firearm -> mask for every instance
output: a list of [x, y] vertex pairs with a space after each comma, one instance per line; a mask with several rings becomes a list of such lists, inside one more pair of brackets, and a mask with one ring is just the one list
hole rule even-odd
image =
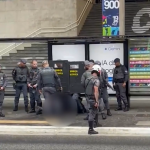
[[105, 85], [114, 91], [114, 89], [109, 83], [106, 79], [105, 81]]
[[114, 90], [116, 91], [116, 85], [113, 85]]
[[37, 89], [37, 87], [32, 87], [37, 84], [35, 83], [37, 82], [31, 82], [31, 84], [30, 84], [32, 89], [32, 93], [35, 93]]
[[114, 92], [114, 89], [107, 81], [107, 87], [111, 88]]

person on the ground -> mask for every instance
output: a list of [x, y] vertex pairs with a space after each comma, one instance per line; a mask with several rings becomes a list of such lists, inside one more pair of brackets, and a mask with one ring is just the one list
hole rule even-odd
[[28, 112], [28, 96], [27, 85], [27, 81], [29, 77], [29, 70], [27, 66], [26, 65], [26, 61], [25, 59], [21, 59], [20, 62], [17, 67], [14, 68], [12, 72], [12, 76], [15, 82], [16, 82], [15, 89], [16, 90], [14, 104], [14, 110], [12, 111], [18, 111], [18, 105], [21, 92], [23, 92], [24, 99], [25, 111]]
[[[91, 74], [93, 65], [94, 64], [86, 60], [84, 63], [85, 67], [85, 72], [82, 74], [81, 79], [81, 84], [85, 90], [85, 81], [88, 77], [93, 76]], [[89, 105], [87, 100], [86, 95], [85, 96], [87, 103], [87, 110], [89, 107]], [[84, 120], [88, 120], [88, 114], [87, 115], [84, 119]], [[88, 110], [86, 111], [88, 112]]]
[[118, 109], [117, 107], [116, 111], [121, 110], [122, 110], [122, 105], [121, 100], [123, 101], [124, 105], [125, 106], [124, 111], [129, 111], [129, 106], [127, 101], [126, 92], [126, 84], [128, 80], [128, 72], [125, 66], [120, 63], [120, 59], [118, 58], [117, 57], [114, 61], [116, 67], [115, 67], [113, 75], [113, 81], [112, 81], [114, 88], [115, 86], [116, 93], [118, 104]]
[[90, 77], [86, 79], [85, 84], [85, 92], [87, 99], [87, 100], [89, 104], [89, 114], [88, 118], [89, 126], [88, 134], [97, 134], [99, 133], [94, 130], [94, 127], [99, 127], [103, 126], [99, 124], [98, 121], [98, 116], [99, 100], [99, 90], [100, 82], [99, 77], [100, 73], [99, 72], [101, 69], [99, 65], [94, 65], [92, 68], [92, 73], [91, 71], [92, 76], [90, 76]]
[[4, 100], [5, 89], [8, 83], [7, 77], [6, 74], [2, 71], [2, 67], [0, 64], [0, 117], [5, 117], [5, 116], [2, 111], [3, 104]]
[[111, 88], [113, 90], [114, 90], [113, 87], [111, 87], [111, 86], [108, 82], [108, 75], [105, 69], [101, 67], [101, 62], [99, 61], [95, 61], [95, 64], [100, 65], [101, 69], [100, 79], [101, 81], [101, 87], [100, 85], [101, 89], [101, 92], [100, 97], [102, 98], [105, 105], [105, 109], [107, 110], [107, 114], [108, 116], [112, 116], [111, 111], [110, 113], [109, 99], [108, 101], [109, 95], [108, 94], [107, 87]]
[[46, 60], [42, 62], [42, 67], [43, 67], [40, 71], [38, 77], [38, 88], [41, 95], [43, 93], [45, 100], [46, 103], [49, 103], [50, 98], [51, 100], [51, 95], [55, 93], [57, 91], [56, 87], [56, 83], [57, 81], [60, 90], [62, 91], [62, 85], [60, 79], [57, 74], [53, 68], [49, 67], [49, 65], [48, 60], [47, 62]]
[[[30, 105], [31, 109], [29, 113], [34, 113], [36, 112], [35, 109], [35, 102], [36, 102], [38, 107], [42, 107], [42, 102], [40, 96], [40, 94], [38, 88], [38, 83], [37, 79], [38, 81], [38, 76], [40, 69], [38, 68], [38, 64], [36, 60], [33, 60], [31, 63], [31, 68], [29, 70], [29, 74], [30, 74], [29, 78], [28, 83], [30, 98]], [[37, 114], [38, 114], [39, 111], [37, 111]]]

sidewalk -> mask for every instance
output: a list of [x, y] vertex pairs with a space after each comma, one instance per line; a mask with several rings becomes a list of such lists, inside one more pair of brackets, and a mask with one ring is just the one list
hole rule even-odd
[[[106, 120], [102, 120], [101, 115], [100, 113], [99, 116], [99, 121], [102, 125], [104, 127], [149, 127], [150, 125], [150, 102], [145, 101], [147, 102], [141, 101], [143, 102], [138, 101], [135, 101], [131, 102], [131, 108], [129, 112], [117, 111], [119, 112], [114, 111], [114, 110], [116, 106], [116, 101], [111, 100], [110, 103], [112, 115], [111, 117], [108, 116]], [[4, 112], [6, 116], [5, 118], [0, 118], [0, 125], [10, 125], [8, 124], [19, 125], [46, 126], [50, 126], [48, 122], [46, 121], [42, 115], [31, 114], [27, 114], [24, 110], [23, 101], [21, 101], [19, 105], [19, 111], [17, 112], [13, 112], [13, 107], [12, 102], [8, 103], [8, 102], [4, 104]], [[87, 127], [88, 125], [87, 121], [83, 120], [83, 118], [87, 115], [85, 114], [78, 114], [74, 119], [74, 120], [70, 126], [76, 127], [74, 126], [81, 127]]]
[[[5, 100], [4, 107], [4, 112], [6, 116], [5, 118], [0, 118], [0, 134], [19, 135], [82, 135], [87, 135], [88, 127], [88, 122], [82, 119], [87, 115], [85, 114], [81, 114], [75, 117], [73, 122], [70, 126], [60, 127], [56, 127], [50, 126], [49, 122], [46, 121], [42, 115], [31, 114], [27, 114], [24, 110], [24, 108], [23, 101], [20, 101], [19, 107], [19, 111], [17, 112], [13, 112], [13, 103], [12, 101], [6, 102]], [[110, 101], [111, 111], [113, 115], [113, 116], [109, 117], [108, 116], [106, 120], [102, 120], [101, 115], [100, 113], [99, 116], [99, 121], [102, 125], [103, 126], [95, 129], [100, 133], [96, 136], [144, 136], [150, 136], [150, 101], [139, 101], [141, 100], [135, 101], [131, 101], [131, 108], [129, 112], [125, 112], [121, 111], [118, 112], [114, 111], [115, 107], [116, 107], [116, 103], [115, 99]]]

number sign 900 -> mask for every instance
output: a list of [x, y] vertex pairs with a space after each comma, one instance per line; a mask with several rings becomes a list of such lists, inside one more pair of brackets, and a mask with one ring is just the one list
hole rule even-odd
[[116, 1], [110, 0], [111, 1], [107, 0], [104, 0], [104, 8], [107, 9], [118, 9], [119, 7], [119, 0], [114, 0]]

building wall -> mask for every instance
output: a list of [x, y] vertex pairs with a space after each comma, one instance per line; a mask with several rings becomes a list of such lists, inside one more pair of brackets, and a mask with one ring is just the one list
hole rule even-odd
[[[64, 27], [76, 21], [77, 17], [76, 8], [76, 0], [25, 0], [2, 0], [4, 1], [0, 1], [0, 36], [1, 38], [6, 37], [24, 37], [41, 28], [52, 27]], [[77, 30], [73, 30], [72, 32], [71, 30], [71, 35], [73, 36], [77, 34]], [[54, 33], [53, 34], [49, 34], [49, 36], [58, 36], [61, 34]], [[51, 29], [52, 32], [55, 29]]]

